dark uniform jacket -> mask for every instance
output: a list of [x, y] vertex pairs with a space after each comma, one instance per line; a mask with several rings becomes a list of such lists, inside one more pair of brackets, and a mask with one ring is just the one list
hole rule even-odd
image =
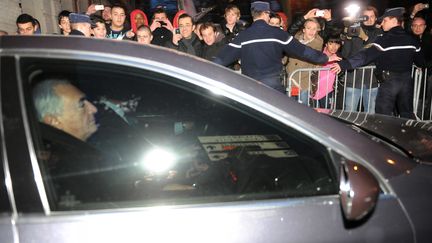
[[72, 31], [71, 29], [70, 35], [83, 36], [85, 36], [84, 33], [81, 32], [81, 31], [74, 29]]
[[289, 56], [294, 56], [318, 64], [323, 64], [328, 61], [328, 57], [319, 51], [313, 49], [302, 44], [292, 36], [285, 32], [279, 28], [268, 25], [264, 20], [257, 20], [247, 29], [243, 31], [229, 44], [222, 49], [215, 60], [216, 63], [226, 66], [232, 63], [237, 59], [241, 59], [242, 73], [257, 80], [262, 80], [280, 75], [282, 68], [282, 57], [286, 54]]
[[377, 37], [377, 39], [367, 47], [352, 57], [339, 63], [341, 68], [344, 70], [348, 70], [356, 68], [375, 61], [378, 70], [384, 70], [398, 73], [407, 72], [411, 72], [413, 62], [420, 66], [424, 66], [424, 60], [422, 55], [420, 52], [421, 49], [418, 41], [413, 37], [405, 32], [403, 28], [399, 26], [396, 26], [383, 35]]

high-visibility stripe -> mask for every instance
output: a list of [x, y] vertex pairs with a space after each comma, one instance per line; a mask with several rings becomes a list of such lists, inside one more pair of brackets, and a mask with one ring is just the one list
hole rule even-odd
[[381, 45], [374, 43], [371, 44], [373, 45], [379, 49], [381, 51], [386, 51], [402, 49], [413, 49], [417, 52], [418, 52], [422, 49], [420, 48], [417, 49], [415, 46], [410, 45], [404, 46], [394, 46], [386, 48], [383, 48]]
[[229, 43], [229, 45], [235, 48], [240, 48], [245, 45], [256, 43], [267, 42], [277, 42], [282, 44], [285, 45], [289, 44], [292, 40], [293, 38], [291, 35], [290, 38], [286, 41], [282, 41], [278, 39], [271, 38], [265, 39], [257, 39], [243, 42], [239, 45], [231, 43]]

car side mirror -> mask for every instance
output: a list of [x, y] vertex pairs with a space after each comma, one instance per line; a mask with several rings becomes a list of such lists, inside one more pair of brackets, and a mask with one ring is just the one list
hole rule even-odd
[[378, 181], [365, 167], [357, 163], [350, 161], [343, 161], [340, 168], [340, 178], [339, 191], [342, 209], [345, 219], [352, 221], [361, 219], [374, 209], [378, 197], [380, 192]]

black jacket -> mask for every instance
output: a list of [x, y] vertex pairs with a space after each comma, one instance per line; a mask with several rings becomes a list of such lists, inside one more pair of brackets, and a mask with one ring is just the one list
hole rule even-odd
[[162, 27], [158, 28], [157, 28], [152, 32], [153, 38], [151, 43], [160, 46], [166, 46], [166, 43], [168, 43], [172, 41], [172, 37], [173, 35], [171, 31], [166, 28]]
[[166, 42], [166, 46], [170, 48], [193, 55], [197, 56], [201, 56], [202, 54], [202, 48], [203, 46], [201, 41], [195, 33], [192, 33], [192, 35], [191, 39], [181, 39], [178, 43], [178, 45], [174, 45], [171, 40], [171, 42]]
[[386, 70], [399, 73], [406, 72], [411, 72], [413, 62], [414, 63], [419, 66], [424, 66], [424, 59], [420, 51], [421, 50], [419, 42], [413, 37], [405, 32], [403, 28], [397, 25], [382, 35], [377, 37], [376, 40], [367, 47], [355, 55], [346, 60], [344, 60], [339, 63], [343, 70], [348, 70], [356, 68], [375, 61], [376, 66], [378, 70]]
[[245, 27], [237, 23], [235, 25], [232, 32], [226, 27], [226, 23], [225, 21], [221, 24], [221, 28], [223, 32], [223, 33], [225, 36], [227, 42], [232, 42], [233, 39], [242, 31], [246, 29]]
[[71, 29], [70, 35], [81, 36], [85, 36], [84, 33], [83, 33], [80, 31], [73, 29], [72, 31]]
[[[365, 33], [368, 37], [368, 41], [363, 41], [361, 38], [356, 36], [346, 39], [341, 49], [341, 56], [344, 58], [349, 58], [355, 55], [363, 49], [367, 45], [374, 42], [377, 37], [383, 33], [381, 29], [374, 26], [362, 26]], [[355, 72], [355, 76], [353, 71], [348, 71], [346, 79], [346, 86], [353, 88], [361, 88], [362, 86], [375, 88], [379, 85], [375, 76], [376, 75], [371, 75], [371, 69], [365, 69], [365, 72], [359, 71]], [[364, 65], [376, 65], [373, 63], [367, 63]]]
[[220, 41], [213, 44], [214, 45], [208, 46], [207, 44], [203, 44], [202, 53], [201, 57], [207, 60], [211, 60], [210, 61], [214, 60], [219, 52], [226, 43], [226, 42], [225, 38]]

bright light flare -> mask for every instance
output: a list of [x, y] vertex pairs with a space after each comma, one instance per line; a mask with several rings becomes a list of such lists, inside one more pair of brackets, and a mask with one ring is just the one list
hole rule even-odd
[[146, 153], [141, 162], [142, 166], [146, 169], [152, 172], [156, 173], [160, 173], [165, 172], [172, 168], [176, 161], [177, 160], [175, 154], [169, 151], [160, 148], [156, 148], [156, 149], [151, 150], [147, 153]]
[[349, 5], [345, 8], [345, 9], [351, 18], [352, 17], [353, 17], [357, 15], [357, 14], [360, 10], [360, 6], [357, 4], [351, 4]]

